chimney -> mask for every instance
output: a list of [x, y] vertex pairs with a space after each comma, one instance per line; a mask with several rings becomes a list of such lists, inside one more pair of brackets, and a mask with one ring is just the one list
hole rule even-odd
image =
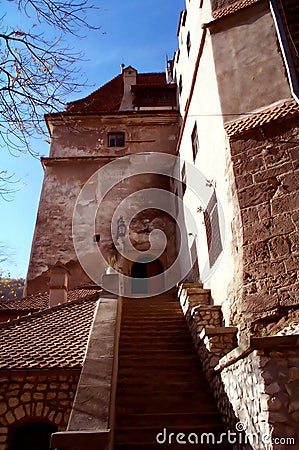
[[133, 108], [133, 95], [131, 91], [131, 87], [137, 83], [137, 71], [133, 67], [129, 66], [126, 68], [122, 68], [122, 75], [123, 79], [124, 89], [123, 95], [120, 107], [120, 110], [132, 110]]
[[70, 273], [68, 269], [61, 262], [57, 262], [54, 266], [50, 267], [50, 276], [49, 299], [49, 307], [55, 306], [59, 304], [67, 303], [68, 281]]

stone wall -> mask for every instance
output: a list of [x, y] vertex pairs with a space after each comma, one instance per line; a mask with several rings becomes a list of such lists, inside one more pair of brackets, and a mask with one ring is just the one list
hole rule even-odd
[[13, 373], [1, 374], [0, 381], [0, 450], [7, 450], [12, 433], [19, 423], [23, 425], [34, 421], [49, 422], [57, 426], [59, 431], [66, 429], [77, 386], [79, 375], [79, 371], [58, 372], [26, 371]]
[[[219, 361], [213, 381], [213, 389], [220, 410], [230, 426], [236, 427], [236, 420], [241, 423], [247, 435], [247, 441], [254, 450], [267, 450], [272, 449], [281, 450], [287, 447], [298, 448], [299, 444], [299, 433], [298, 429], [299, 415], [299, 348], [293, 342], [293, 336], [262, 338], [256, 343], [253, 338], [249, 354], [244, 353], [235, 359], [230, 360], [236, 350]], [[245, 444], [245, 435], [241, 442]], [[277, 339], [282, 341], [282, 348]], [[242, 446], [236, 448], [247, 448]]]
[[238, 138], [231, 139], [230, 145], [236, 186], [236, 193], [240, 207], [241, 213], [243, 236], [243, 292], [231, 307], [233, 314], [231, 318], [233, 324], [248, 323], [260, 318], [283, 314], [283, 310], [299, 305], [298, 291], [299, 284], [297, 279], [299, 246], [298, 234], [299, 224], [299, 195], [298, 188], [299, 166], [299, 146], [298, 117], [280, 123], [274, 122], [249, 132]]
[[[231, 440], [234, 450], [281, 450], [287, 448], [299, 448], [299, 344], [298, 335], [262, 337], [251, 337], [249, 345], [237, 347], [236, 333], [237, 329], [233, 327], [221, 327], [215, 323], [212, 313], [214, 307], [208, 304], [207, 300], [208, 296], [207, 292], [199, 287], [193, 289], [191, 283], [183, 283], [179, 289], [180, 301], [200, 360], [223, 419], [231, 433]], [[201, 322], [195, 313], [197, 300], [199, 307], [211, 308], [211, 314], [203, 316]]]
[[[115, 247], [111, 235], [111, 219], [116, 209], [124, 199], [141, 188], [165, 186], [165, 180], [157, 175], [133, 176], [136, 172], [135, 161], [131, 164], [120, 159], [121, 163], [115, 167], [108, 166], [110, 162], [127, 155], [145, 152], [165, 153], [174, 154], [176, 145], [178, 113], [174, 111], [147, 113], [121, 114], [94, 117], [85, 115], [81, 121], [72, 117], [65, 117], [63, 121], [56, 117], [48, 117], [49, 128], [52, 128], [50, 158], [42, 158], [45, 174], [38, 212], [26, 284], [26, 295], [44, 292], [47, 285], [47, 271], [49, 265], [53, 265], [59, 260], [68, 267], [72, 274], [70, 278], [70, 289], [82, 284], [86, 284], [89, 280], [78, 260], [78, 248], [74, 249], [72, 226], [74, 210], [80, 192], [87, 180], [101, 168], [106, 167], [88, 185], [88, 202], [82, 200], [77, 206], [77, 214], [86, 214], [86, 204], [94, 205], [94, 212], [97, 212], [94, 231], [87, 229], [84, 235], [83, 253], [89, 252], [93, 258], [93, 234], [100, 234], [100, 249], [104, 256], [114, 256]], [[100, 144], [107, 141], [107, 133], [121, 131], [125, 133], [125, 146], [112, 148]], [[98, 258], [96, 262], [98, 274], [103, 273], [106, 265]], [[128, 204], [123, 215], [126, 222], [129, 213]], [[129, 207], [134, 208], [138, 202], [131, 199]], [[170, 254], [176, 249], [172, 242], [168, 249]], [[139, 230], [130, 237], [141, 239]], [[84, 219], [80, 225], [87, 227]], [[172, 224], [169, 218], [165, 226]], [[148, 163], [143, 161], [143, 166]]]

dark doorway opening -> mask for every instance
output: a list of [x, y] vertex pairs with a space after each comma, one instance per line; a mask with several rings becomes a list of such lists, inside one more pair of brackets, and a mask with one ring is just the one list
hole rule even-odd
[[132, 284], [132, 293], [148, 293], [156, 291], [154, 290], [159, 290], [163, 291], [164, 285], [164, 280], [162, 276], [159, 280], [152, 281], [151, 278], [161, 274], [163, 274], [164, 270], [163, 266], [159, 259], [151, 260], [150, 257], [145, 257], [134, 262], [131, 270]]
[[44, 422], [35, 422], [33, 423], [25, 424], [16, 429], [13, 434], [12, 439], [10, 450], [50, 450], [50, 440], [51, 434], [57, 432], [57, 427], [52, 424]]

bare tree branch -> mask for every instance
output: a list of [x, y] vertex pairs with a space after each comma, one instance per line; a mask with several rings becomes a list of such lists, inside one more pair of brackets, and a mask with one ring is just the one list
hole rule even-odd
[[[16, 180], [14, 174], [8, 174], [7, 171], [1, 170], [0, 171], [0, 197], [4, 200], [9, 201], [13, 199], [13, 195], [16, 191], [17, 190], [16, 186], [19, 180]], [[1, 261], [2, 251], [2, 246], [0, 243], [0, 263], [4, 261], [2, 259]]]
[[[86, 80], [81, 76], [78, 66], [82, 60], [82, 55], [65, 44], [63, 39], [68, 35], [77, 36], [85, 29], [99, 30], [99, 28], [89, 24], [87, 20], [87, 13], [96, 7], [86, 0], [8, 0], [16, 5], [16, 10], [24, 14], [32, 20], [31, 27], [27, 30], [16, 28], [6, 22], [6, 14], [0, 18], [0, 146], [8, 148], [11, 153], [20, 152], [30, 152], [34, 157], [39, 155], [31, 146], [32, 137], [47, 135], [43, 117], [45, 113], [57, 112], [63, 109], [67, 96], [79, 91], [82, 86], [86, 85]], [[11, 178], [0, 166], [0, 197], [6, 194], [5, 187], [7, 185], [7, 194], [11, 193]], [[53, 39], [53, 29], [57, 30], [58, 36]]]

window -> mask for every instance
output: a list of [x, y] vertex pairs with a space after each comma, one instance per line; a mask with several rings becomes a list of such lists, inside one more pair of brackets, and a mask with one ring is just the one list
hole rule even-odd
[[191, 46], [191, 41], [190, 32], [188, 32], [187, 37], [186, 43], [187, 47], [187, 52], [189, 57]]
[[181, 96], [183, 86], [182, 83], [182, 75], [180, 75], [179, 84], [179, 93]]
[[270, 2], [271, 8], [271, 12], [274, 17], [274, 21], [280, 46], [286, 65], [288, 77], [292, 88], [294, 91], [298, 91], [299, 75], [299, 61], [298, 54], [299, 44], [298, 21], [298, 0], [282, 0], [274, 2]]
[[176, 189], [175, 192], [175, 217], [178, 217], [179, 213], [179, 206], [178, 189]]
[[182, 187], [182, 197], [185, 193], [186, 189], [187, 186], [186, 185], [186, 166], [184, 162], [181, 173]]
[[215, 190], [212, 195], [205, 211], [204, 212], [204, 221], [206, 230], [207, 242], [209, 257], [210, 267], [212, 267], [216, 261], [222, 250], [222, 246], [220, 229], [219, 222], [218, 207], [216, 194]]
[[182, 26], [185, 26], [187, 15], [187, 10], [185, 9], [182, 13]]
[[196, 283], [198, 282], [200, 277], [198, 259], [198, 255], [196, 243], [196, 239], [194, 239], [190, 250], [192, 266], [190, 273], [190, 277], [192, 281], [192, 282]]
[[166, 105], [170, 104], [169, 94], [167, 93], [160, 93], [158, 97], [158, 104], [163, 105], [168, 104]]
[[154, 102], [154, 98], [152, 93], [144, 93], [142, 96], [142, 105], [152, 105]]
[[191, 136], [192, 148], [193, 158], [194, 163], [196, 159], [196, 158], [199, 148], [199, 144], [197, 127], [197, 123], [195, 122]]
[[108, 146], [111, 147], [123, 147], [124, 145], [124, 134], [123, 132], [119, 132], [117, 133], [109, 133], [108, 136]]

